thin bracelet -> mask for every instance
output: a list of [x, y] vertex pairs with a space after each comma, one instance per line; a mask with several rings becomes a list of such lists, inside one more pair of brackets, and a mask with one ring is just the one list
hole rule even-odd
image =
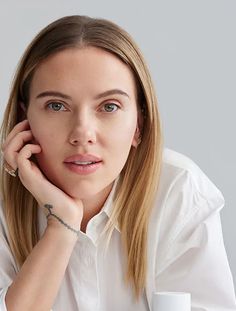
[[49, 204], [45, 204], [44, 206], [49, 212], [50, 213], [46, 216], [48, 220], [49, 216], [53, 216], [66, 227], [70, 230], [77, 234], [78, 236], [80, 231], [81, 230], [76, 230], [71, 227], [67, 224], [60, 218], [56, 215], [57, 214], [52, 213], [51, 208], [52, 210], [53, 206]]

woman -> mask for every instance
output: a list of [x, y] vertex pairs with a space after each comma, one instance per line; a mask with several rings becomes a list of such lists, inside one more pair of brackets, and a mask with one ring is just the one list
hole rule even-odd
[[0, 275], [1, 301], [0, 310], [136, 310], [150, 310], [153, 291], [186, 291], [192, 294], [192, 310], [236, 310], [233, 284], [223, 242], [219, 212], [225, 203], [222, 194], [193, 161], [178, 153], [163, 147], [162, 132], [156, 97], [148, 70], [140, 51], [128, 33], [110, 21], [82, 16], [68, 16], [51, 23], [36, 36], [24, 54], [16, 73], [1, 130], [3, 160], [1, 191], [1, 262]]

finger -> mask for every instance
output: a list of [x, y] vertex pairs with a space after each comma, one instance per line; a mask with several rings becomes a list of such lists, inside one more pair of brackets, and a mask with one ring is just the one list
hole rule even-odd
[[15, 169], [17, 168], [17, 164], [16, 159], [18, 153], [29, 140], [33, 138], [33, 135], [30, 129], [29, 131], [25, 131], [15, 134], [17, 135], [13, 138], [12, 139], [5, 148], [3, 155], [5, 160], [11, 167]]
[[28, 144], [24, 146], [18, 154], [17, 159], [17, 163], [18, 167], [29, 167], [30, 163], [24, 160], [29, 160], [33, 154], [36, 154], [41, 152], [42, 151], [42, 147], [41, 149], [40, 145], [32, 144]]
[[24, 146], [18, 154], [16, 159], [16, 163], [19, 171], [19, 174], [25, 175], [26, 173], [30, 171], [32, 172], [32, 170], [35, 166], [35, 164], [31, 161], [29, 160], [32, 155], [40, 153], [42, 150], [43, 149], [39, 146], [41, 145], [30, 144], [28, 144]]
[[17, 123], [8, 135], [5, 141], [1, 147], [1, 149], [4, 153], [5, 148], [15, 135], [20, 132], [24, 130], [28, 127], [29, 127], [29, 122], [26, 118], [25, 120], [18, 123]]
[[33, 195], [37, 200], [38, 182], [44, 176], [38, 167], [33, 161], [29, 160], [32, 155], [41, 152], [41, 148], [40, 145], [31, 144], [27, 144], [22, 148], [17, 157], [17, 159], [18, 175], [22, 183]]

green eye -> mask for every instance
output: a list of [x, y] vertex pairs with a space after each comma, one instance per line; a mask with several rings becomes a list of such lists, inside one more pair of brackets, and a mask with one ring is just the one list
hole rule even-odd
[[[113, 103], [108, 103], [104, 105], [106, 113], [107, 112], [113, 112], [118, 110], [119, 109], [121, 108], [117, 105]], [[116, 107], [115, 111], [114, 108], [114, 107]]]
[[[62, 106], [64, 107], [64, 105], [62, 103], [58, 102], [52, 102], [50, 103], [46, 106], [55, 111], [60, 111]], [[63, 110], [65, 110], [64, 108]]]

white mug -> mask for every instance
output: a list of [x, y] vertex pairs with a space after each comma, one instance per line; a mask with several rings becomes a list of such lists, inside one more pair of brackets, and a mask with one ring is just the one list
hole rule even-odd
[[152, 296], [152, 311], [191, 311], [191, 294], [186, 292], [154, 292]]

